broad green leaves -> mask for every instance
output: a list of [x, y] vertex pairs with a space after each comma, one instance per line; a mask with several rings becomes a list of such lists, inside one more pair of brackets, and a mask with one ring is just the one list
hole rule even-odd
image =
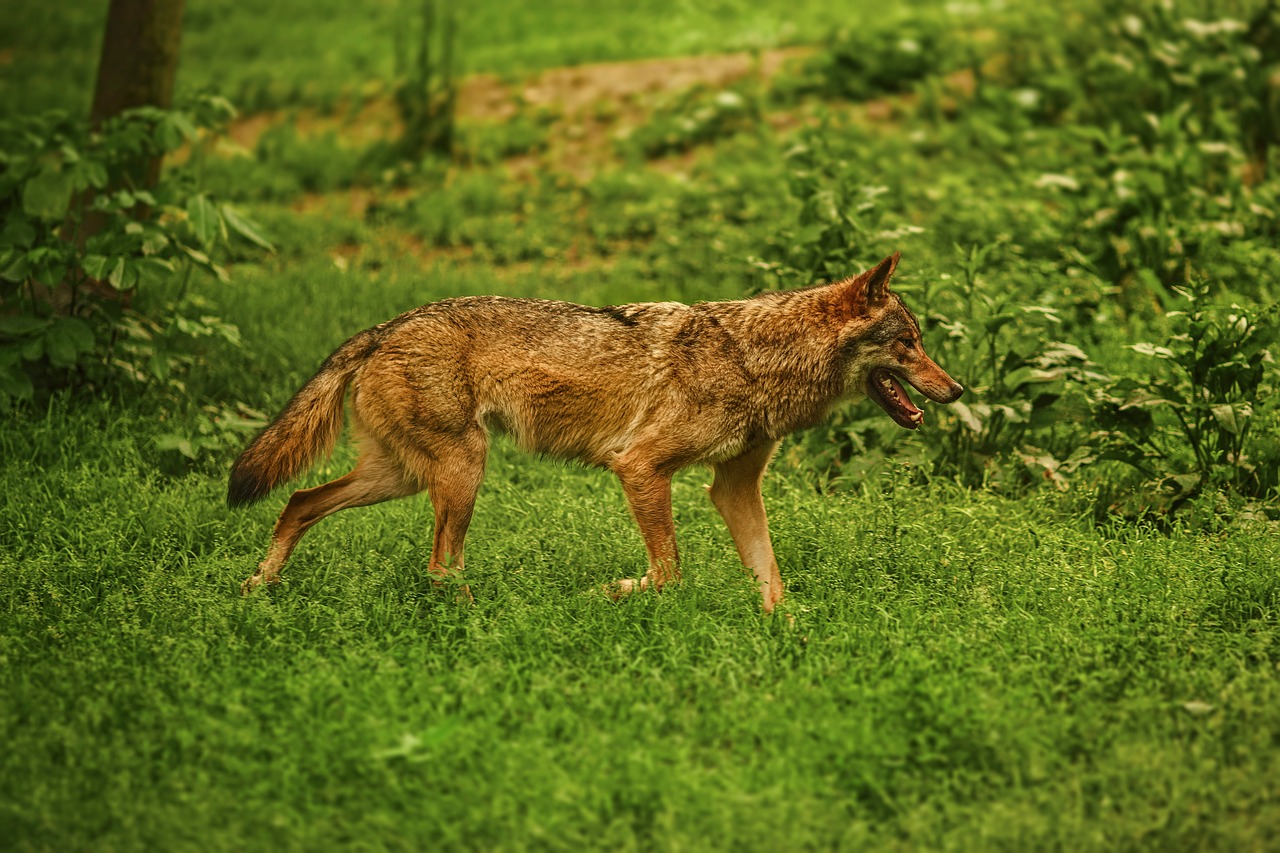
[[22, 190], [22, 210], [30, 219], [57, 221], [66, 215], [76, 183], [72, 173], [55, 160], [50, 160], [32, 177], [26, 182]]
[[[182, 110], [136, 109], [108, 121], [96, 131], [59, 113], [0, 122], [0, 340], [0, 406], [31, 398], [43, 388], [123, 376], [136, 381], [173, 383], [186, 358], [168, 347], [165, 340], [215, 334], [235, 345], [239, 334], [214, 317], [184, 317], [186, 286], [195, 271], [226, 281], [226, 271], [216, 259], [236, 239], [269, 251], [272, 245], [252, 219], [171, 171], [154, 190], [136, 186], [128, 179], [128, 164], [199, 142], [201, 132], [215, 128], [234, 112], [224, 99], [203, 97]], [[137, 290], [146, 290], [164, 322], [153, 321], [128, 309]]]
[[206, 249], [220, 240], [225, 242], [227, 234], [223, 219], [217, 207], [205, 194], [198, 194], [190, 197], [187, 202], [186, 209], [189, 224], [199, 244]]

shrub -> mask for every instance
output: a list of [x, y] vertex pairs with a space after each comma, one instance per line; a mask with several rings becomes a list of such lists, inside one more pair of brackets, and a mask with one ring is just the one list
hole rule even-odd
[[1256, 412], [1273, 413], [1280, 374], [1271, 350], [1280, 335], [1277, 306], [1256, 308], [1212, 305], [1206, 283], [1178, 289], [1188, 308], [1170, 314], [1173, 329], [1162, 343], [1136, 343], [1129, 348], [1146, 358], [1093, 391], [1092, 410], [1097, 426], [1097, 459], [1115, 459], [1131, 466], [1177, 501], [1223, 485], [1251, 497], [1262, 497], [1279, 487], [1280, 456], [1254, 449]]
[[191, 169], [169, 172], [153, 190], [130, 184], [128, 164], [191, 145], [198, 158], [202, 132], [219, 129], [234, 112], [224, 99], [203, 96], [181, 110], [134, 109], [108, 121], [97, 131], [60, 113], [7, 121], [0, 125], [0, 408], [34, 399], [60, 387], [102, 387], [124, 381], [159, 386], [176, 395], [184, 391], [181, 374], [195, 359], [178, 341], [213, 337], [235, 346], [239, 330], [202, 310], [202, 303], [188, 293], [188, 283], [196, 272], [225, 280], [227, 272], [212, 257], [235, 237], [267, 250], [270, 246], [257, 227], [235, 208], [200, 190]]

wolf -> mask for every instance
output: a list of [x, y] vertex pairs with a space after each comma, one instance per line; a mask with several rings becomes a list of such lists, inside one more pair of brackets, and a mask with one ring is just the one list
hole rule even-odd
[[866, 272], [835, 283], [729, 301], [686, 304], [669, 302], [593, 307], [558, 301], [496, 297], [451, 298], [423, 306], [359, 333], [343, 343], [240, 455], [231, 469], [227, 499], [232, 508], [260, 500], [331, 450], [343, 428], [347, 391], [360, 452], [355, 469], [331, 482], [294, 492], [274, 527], [266, 556], [242, 590], [274, 582], [302, 535], [318, 521], [340, 510], [427, 492], [434, 509], [434, 539], [428, 569], [436, 583], [464, 567], [464, 540], [484, 473], [491, 433], [503, 432], [528, 451], [604, 467], [616, 474], [646, 546], [649, 567], [641, 579], [619, 579], [605, 588], [615, 597], [680, 579], [671, 492], [672, 476], [685, 467], [703, 463], [715, 472], [708, 494], [726, 524], [743, 564], [756, 575], [765, 612], [772, 612], [784, 594], [760, 489], [767, 466], [785, 435], [821, 422], [838, 402], [871, 397], [899, 426], [916, 430], [925, 419], [904, 388], [908, 384], [937, 404], [954, 402], [964, 389], [923, 352], [920, 324], [889, 285], [900, 258], [897, 252]]

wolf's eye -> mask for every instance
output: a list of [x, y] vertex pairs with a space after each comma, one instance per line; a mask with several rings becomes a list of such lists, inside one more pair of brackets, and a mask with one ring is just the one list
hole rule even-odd
[[909, 349], [913, 348], [915, 344], [914, 339], [908, 338], [902, 338], [898, 340], [903, 346]]

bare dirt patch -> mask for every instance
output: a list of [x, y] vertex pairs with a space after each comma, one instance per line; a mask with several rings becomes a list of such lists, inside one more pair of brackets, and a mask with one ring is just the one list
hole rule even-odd
[[[788, 61], [811, 54], [810, 48], [789, 48], [766, 51], [759, 54], [741, 53], [582, 65], [545, 71], [520, 88], [520, 97], [532, 106], [555, 106], [568, 115], [578, 114], [601, 103], [635, 103], [656, 95], [681, 91], [696, 85], [723, 87], [754, 73], [767, 80], [779, 72]], [[460, 108], [466, 116], [468, 88], [463, 86]]]
[[[559, 140], [568, 140], [567, 153], [579, 155], [602, 142], [601, 136], [641, 121], [659, 98], [698, 85], [721, 88], [755, 73], [764, 81], [774, 76], [790, 61], [811, 53], [810, 48], [788, 48], [759, 52], [592, 64], [548, 70], [514, 86], [490, 74], [472, 75], [461, 82], [458, 95], [458, 118], [464, 122], [508, 121], [524, 108], [544, 109], [556, 117], [550, 129], [553, 149]], [[276, 110], [239, 118], [229, 129], [228, 140], [233, 149], [250, 152], [268, 129], [290, 121], [301, 138], [333, 132], [345, 143], [355, 146], [397, 138], [401, 125], [390, 97], [384, 91], [371, 93], [358, 107], [327, 116], [311, 109], [294, 111]]]
[[[812, 54], [812, 48], [790, 48], [760, 52], [592, 64], [547, 70], [515, 84], [492, 75], [472, 75], [460, 83], [456, 113], [461, 126], [509, 122], [521, 114], [537, 114], [547, 127], [545, 149], [504, 158], [502, 166], [513, 179], [532, 179], [549, 169], [583, 181], [619, 159], [617, 139], [646, 123], [657, 109], [691, 88], [721, 89], [752, 79], [763, 88], [789, 64]], [[384, 88], [369, 87], [362, 99], [330, 114], [304, 109], [261, 113], [238, 119], [229, 130], [226, 153], [247, 154], [270, 128], [288, 124], [301, 139], [331, 133], [343, 144], [356, 148], [397, 139], [402, 131], [393, 100]], [[402, 200], [419, 192], [418, 188], [356, 187], [336, 192], [304, 194], [291, 207], [301, 214], [364, 216], [371, 206], [389, 199]], [[465, 262], [473, 256], [471, 248], [430, 246], [414, 235], [395, 232], [381, 249], [394, 256], [411, 257], [422, 267], [437, 262]], [[907, 93], [842, 107], [863, 122], [891, 127], [903, 109], [910, 109], [915, 97]], [[769, 111], [763, 118], [777, 131], [786, 133], [814, 119], [804, 107]], [[671, 174], [689, 172], [699, 158], [697, 149], [648, 161], [648, 167]], [[559, 266], [576, 269], [610, 263], [609, 257], [571, 247], [556, 259]], [[974, 83], [969, 71], [945, 79], [944, 92], [961, 100], [971, 97]], [[357, 262], [365, 247], [343, 244], [330, 253], [336, 265], [343, 268]]]
[[[488, 73], [469, 76], [460, 83], [456, 115], [461, 123], [505, 122], [524, 110], [542, 111], [550, 117], [546, 155], [515, 155], [504, 163], [514, 177], [529, 176], [550, 165], [583, 181], [614, 157], [613, 139], [642, 124], [661, 100], [696, 86], [721, 88], [755, 75], [764, 84], [790, 63], [813, 53], [812, 48], [796, 47], [758, 52], [588, 64], [547, 70], [514, 85]], [[384, 88], [372, 87], [359, 102], [326, 114], [310, 108], [266, 111], [237, 118], [217, 146], [224, 155], [244, 155], [254, 150], [264, 133], [288, 123], [301, 139], [334, 133], [341, 143], [355, 148], [398, 138], [403, 130], [394, 103]], [[346, 191], [346, 211], [357, 217], [386, 192], [357, 187]], [[300, 213], [312, 213], [327, 207], [333, 194], [307, 193], [292, 205]], [[685, 171], [695, 159], [692, 152], [655, 161], [653, 167], [666, 172]], [[785, 118], [781, 125], [794, 125], [794, 121]], [[186, 152], [179, 152], [174, 159], [183, 160]]]

